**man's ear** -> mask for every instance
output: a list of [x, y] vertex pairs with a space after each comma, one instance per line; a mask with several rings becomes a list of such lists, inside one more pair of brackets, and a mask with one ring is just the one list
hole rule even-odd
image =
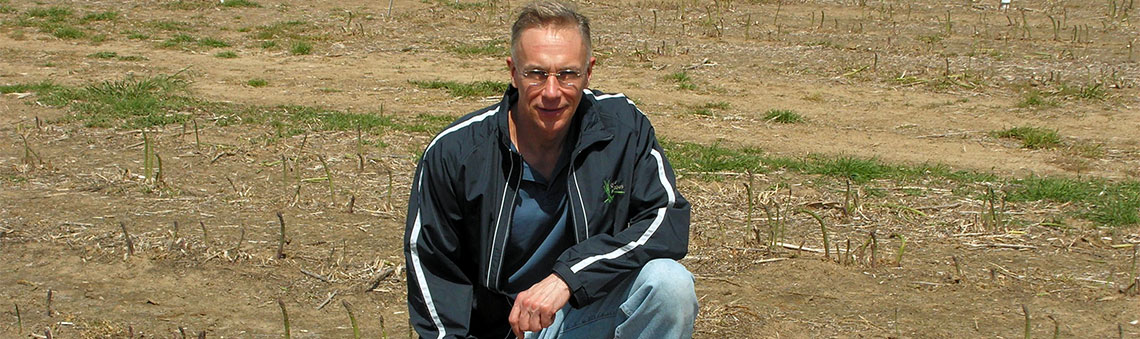
[[592, 75], [592, 70], [596, 62], [596, 58], [591, 56], [588, 62], [587, 71], [586, 69], [587, 82], [591, 79]]
[[513, 66], [513, 58], [508, 56], [506, 59], [506, 63], [508, 68], [508, 72], [511, 85], [516, 88], [519, 88], [518, 84], [515, 81], [515, 69]]

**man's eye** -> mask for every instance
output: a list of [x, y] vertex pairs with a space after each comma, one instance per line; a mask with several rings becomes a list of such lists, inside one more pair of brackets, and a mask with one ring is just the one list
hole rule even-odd
[[569, 70], [560, 72], [559, 73], [558, 77], [561, 79], [565, 79], [570, 80], [576, 79], [579, 77], [580, 73], [575, 71], [570, 71]]
[[527, 72], [526, 76], [530, 78], [543, 78], [547, 77], [547, 76], [545, 71], [536, 70], [532, 70]]

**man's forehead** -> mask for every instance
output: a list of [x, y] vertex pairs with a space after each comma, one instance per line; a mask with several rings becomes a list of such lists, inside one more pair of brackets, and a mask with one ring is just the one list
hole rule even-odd
[[518, 61], [521, 68], [532, 69], [536, 68], [543, 69], [551, 68], [568, 69], [579, 69], [584, 67], [586, 53], [581, 33], [573, 26], [541, 26], [525, 29], [520, 36]]

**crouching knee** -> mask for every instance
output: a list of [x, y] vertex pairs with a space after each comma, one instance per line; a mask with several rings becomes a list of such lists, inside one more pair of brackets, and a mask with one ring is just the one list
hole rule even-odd
[[660, 310], [668, 310], [680, 317], [695, 317], [697, 309], [697, 298], [695, 294], [694, 280], [692, 275], [684, 266], [672, 259], [655, 259], [648, 262], [640, 271], [631, 292], [631, 296], [638, 295], [643, 297], [643, 307]]

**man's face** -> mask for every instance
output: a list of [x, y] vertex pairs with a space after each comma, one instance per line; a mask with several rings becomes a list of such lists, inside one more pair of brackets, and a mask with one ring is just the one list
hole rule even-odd
[[[508, 58], [507, 62], [511, 73], [512, 84], [519, 89], [520, 94], [517, 106], [516, 119], [523, 120], [515, 123], [537, 126], [540, 132], [552, 136], [564, 130], [568, 127], [589, 80], [595, 58], [589, 58], [580, 33], [575, 26], [548, 26], [531, 28], [522, 31], [519, 37], [516, 59]], [[543, 79], [542, 73], [550, 74]]]

